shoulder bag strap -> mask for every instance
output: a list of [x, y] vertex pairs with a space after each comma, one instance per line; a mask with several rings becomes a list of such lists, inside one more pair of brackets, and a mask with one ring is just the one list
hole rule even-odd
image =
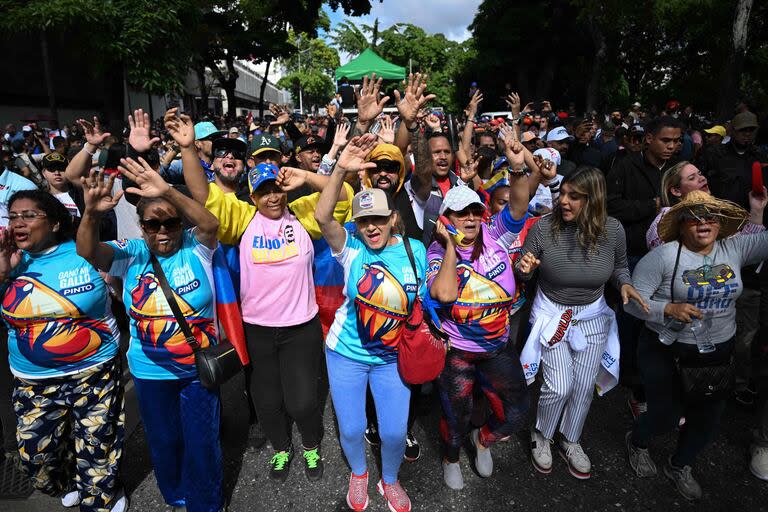
[[674, 296], [674, 285], [676, 277], [677, 270], [678, 270], [682, 247], [682, 241], [678, 240], [678, 244], [679, 244], [676, 257], [671, 280], [670, 289], [671, 299], [671, 303], [675, 303]]
[[417, 290], [419, 283], [419, 277], [414, 257], [411, 246], [409, 240], [407, 236], [403, 235], [403, 241], [407, 255], [411, 265], [414, 272], [415, 277], [417, 281]]
[[170, 287], [164, 272], [160, 264], [155, 255], [150, 253], [150, 260], [154, 270], [155, 276], [159, 283], [168, 303], [181, 330], [185, 337], [185, 340], [195, 353], [200, 349], [200, 344], [192, 333], [188, 323], [182, 313]]

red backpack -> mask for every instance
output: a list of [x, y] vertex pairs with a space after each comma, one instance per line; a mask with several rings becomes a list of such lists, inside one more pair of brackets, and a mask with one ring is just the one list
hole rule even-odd
[[424, 317], [424, 313], [421, 300], [418, 296], [419, 278], [412, 250], [408, 238], [403, 236], [405, 248], [417, 281], [417, 295], [411, 312], [405, 323], [402, 337], [398, 345], [398, 369], [401, 376], [406, 383], [413, 384], [422, 384], [437, 379], [444, 367], [447, 347], [445, 342], [433, 334], [427, 321]]

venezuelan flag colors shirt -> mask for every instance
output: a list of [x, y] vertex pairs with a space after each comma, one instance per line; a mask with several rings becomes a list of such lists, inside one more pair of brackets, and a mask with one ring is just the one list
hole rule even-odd
[[[132, 374], [140, 379], [167, 380], [197, 377], [193, 351], [186, 341], [159, 283], [150, 260], [150, 251], [144, 239], [136, 239], [109, 242], [115, 252], [110, 275], [123, 279], [123, 299], [130, 321], [131, 339], [127, 357]], [[212, 260], [214, 251], [197, 241], [193, 230], [185, 230], [180, 250], [167, 257], [158, 256], [158, 260], [182, 312], [194, 336], [203, 348], [217, 343], [217, 333], [215, 315], [215, 298], [212, 273]]]
[[70, 375], [98, 365], [116, 356], [119, 342], [119, 332], [110, 309], [110, 300], [106, 284], [97, 271], [84, 259], [77, 255], [74, 241], [67, 241], [40, 254], [23, 253], [21, 262], [11, 273], [11, 281], [4, 287], [2, 301], [2, 316], [9, 329], [8, 345], [10, 366], [13, 374], [19, 378], [40, 379]]
[[343, 304], [337, 311], [334, 322], [330, 328], [326, 341], [329, 348], [350, 359], [368, 364], [383, 364], [395, 362], [397, 358], [396, 350], [404, 328], [404, 323], [410, 312], [417, 295], [425, 293], [424, 278], [426, 270], [426, 250], [421, 242], [409, 239], [418, 273], [418, 282], [400, 236], [396, 237], [398, 243], [376, 251], [369, 249], [352, 231], [351, 227], [345, 227], [347, 235], [344, 247], [340, 253], [334, 255], [343, 268], [345, 279]]
[[[483, 250], [477, 260], [471, 261], [472, 247], [458, 247], [457, 270], [458, 298], [454, 303], [442, 305], [438, 310], [442, 328], [448, 336], [451, 347], [471, 352], [486, 352], [500, 349], [508, 341], [509, 313], [513, 304], [516, 290], [514, 273], [508, 252], [511, 238], [510, 234], [519, 233], [526, 223], [527, 215], [520, 220], [513, 219], [507, 208], [493, 216], [489, 225], [482, 224]], [[429, 287], [439, 273], [446, 250], [438, 242], [432, 242], [427, 253], [428, 269], [427, 276]]]

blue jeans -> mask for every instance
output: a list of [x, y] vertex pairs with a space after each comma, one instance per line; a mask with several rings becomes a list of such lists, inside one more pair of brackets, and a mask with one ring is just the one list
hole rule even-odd
[[219, 394], [205, 389], [198, 380], [146, 380], [133, 377], [146, 437], [158, 486], [167, 504], [174, 506], [186, 506], [187, 512], [218, 512], [222, 505], [222, 455], [219, 438], [220, 412]]
[[353, 473], [362, 476], [367, 470], [364, 437], [366, 426], [366, 388], [370, 386], [377, 412], [378, 426], [381, 442], [382, 478], [385, 483], [394, 485], [404, 456], [410, 395], [410, 389], [400, 376], [396, 362], [382, 365], [375, 365], [358, 362], [343, 356], [330, 349], [325, 349], [331, 394], [339, 426], [341, 446]]

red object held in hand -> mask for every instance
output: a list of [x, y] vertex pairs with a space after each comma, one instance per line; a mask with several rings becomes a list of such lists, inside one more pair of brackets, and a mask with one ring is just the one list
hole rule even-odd
[[755, 161], [752, 166], [752, 190], [754, 195], [762, 196], [764, 186], [763, 181], [762, 170], [762, 166], [759, 162]]

